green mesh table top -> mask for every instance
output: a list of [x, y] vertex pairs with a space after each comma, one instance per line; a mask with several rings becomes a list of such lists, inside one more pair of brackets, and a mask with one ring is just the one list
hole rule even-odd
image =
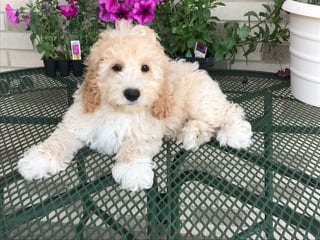
[[241, 104], [253, 126], [254, 132], [254, 144], [247, 150], [236, 151], [230, 148], [221, 148], [214, 138], [195, 152], [186, 151], [173, 142], [164, 142], [161, 152], [154, 159], [156, 163], [154, 185], [150, 190], [133, 193], [123, 190], [113, 181], [110, 170], [114, 161], [113, 157], [97, 153], [87, 148], [81, 149], [67, 170], [45, 180], [25, 181], [16, 170], [17, 161], [25, 150], [48, 137], [72, 101], [71, 96], [77, 85], [83, 79], [70, 76], [66, 78], [48, 78], [42, 74], [42, 69], [32, 69], [0, 74], [0, 209], [0, 239], [194, 239], [320, 239], [320, 109], [306, 105], [294, 99], [290, 94], [289, 81], [278, 79], [274, 74], [258, 72], [228, 71], [219, 71], [211, 72], [230, 99]]

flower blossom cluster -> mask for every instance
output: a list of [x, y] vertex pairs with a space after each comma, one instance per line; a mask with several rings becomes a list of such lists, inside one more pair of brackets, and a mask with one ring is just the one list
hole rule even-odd
[[99, 19], [106, 22], [113, 22], [119, 19], [124, 19], [129, 20], [136, 21], [140, 24], [148, 23], [153, 21], [155, 17], [155, 9], [157, 5], [161, 0], [99, 0]]
[[[105, 22], [115, 22], [116, 20], [123, 19], [135, 21], [140, 24], [149, 23], [153, 21], [155, 17], [155, 9], [158, 3], [164, 0], [98, 0], [99, 8], [98, 18]], [[67, 18], [77, 15], [79, 11], [79, 8], [77, 4], [79, 0], [66, 0], [66, 3], [61, 5], [57, 4], [56, 9]], [[19, 10], [11, 8], [10, 4], [6, 4], [5, 8], [8, 18], [11, 23], [18, 24], [21, 20], [25, 21], [28, 26], [31, 20], [29, 13], [20, 14]], [[43, 4], [46, 4], [45, 0]]]
[[[22, 19], [28, 26], [30, 23], [31, 19], [30, 14], [31, 16], [30, 12], [27, 13], [19, 12], [19, 10], [12, 8], [11, 4], [6, 4], [5, 9], [8, 19], [11, 23], [15, 24], [19, 24]], [[66, 17], [71, 17], [77, 14], [78, 12], [78, 8], [77, 4], [78, 0], [67, 0], [66, 3], [68, 4], [61, 5], [57, 5], [56, 8], [62, 14]], [[47, 13], [49, 10], [49, 4], [46, 2], [44, 2], [45, 6], [44, 8]]]
[[67, 4], [63, 5], [58, 5], [57, 8], [65, 17], [71, 17], [77, 14], [78, 12], [78, 6], [75, 4], [79, 1], [77, 0], [67, 0]]

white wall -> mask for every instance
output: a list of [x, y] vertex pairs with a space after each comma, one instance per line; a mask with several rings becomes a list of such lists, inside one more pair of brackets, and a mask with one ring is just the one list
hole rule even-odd
[[[17, 8], [32, 0], [1, 0], [0, 3], [0, 72], [22, 68], [42, 66], [41, 55], [36, 52], [33, 47], [29, 38], [29, 33], [25, 31], [26, 27], [22, 24], [16, 25], [9, 23], [6, 17], [5, 10], [5, 4], [10, 3], [15, 8]], [[220, 7], [213, 13], [223, 20], [232, 20], [245, 21], [246, 19], [243, 15], [250, 10], [258, 11], [262, 9], [261, 4], [264, 3], [272, 2], [272, 0], [221, 0], [227, 5], [224, 7]], [[247, 63], [240, 53], [235, 64], [231, 65], [231, 68], [236, 69], [250, 69], [268, 71], [274, 71], [280, 68], [279, 63], [275, 63], [269, 60], [264, 60], [260, 51], [250, 55], [249, 61]], [[287, 62], [283, 65], [286, 66]]]
[[42, 66], [41, 55], [36, 52], [33, 47], [29, 38], [29, 33], [25, 31], [26, 26], [22, 24], [16, 25], [9, 23], [7, 19], [5, 11], [5, 7], [6, 3], [10, 3], [15, 9], [30, 1], [28, 0], [1, 0], [0, 3], [0, 71], [5, 71], [23, 68]]

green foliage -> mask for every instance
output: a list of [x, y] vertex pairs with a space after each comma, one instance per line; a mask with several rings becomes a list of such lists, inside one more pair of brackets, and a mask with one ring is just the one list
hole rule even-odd
[[43, 55], [43, 58], [57, 58], [57, 52], [55, 48], [59, 44], [60, 40], [60, 32], [56, 30], [59, 25], [59, 14], [56, 10], [57, 1], [52, 1], [46, 2], [37, 0], [32, 4], [28, 4], [27, 7], [23, 9], [25, 11], [19, 10], [20, 13], [30, 14], [30, 18], [31, 20], [28, 28], [31, 32], [30, 38], [37, 51]]
[[[257, 13], [253, 11], [249, 11], [245, 15], [248, 19], [247, 23], [243, 24], [234, 21], [224, 22], [212, 15], [209, 9], [213, 9], [225, 5], [217, 0], [182, 0], [178, 1], [172, 0], [165, 0], [157, 6], [156, 18], [152, 25], [159, 35], [160, 39], [168, 54], [173, 57], [183, 56], [190, 57], [192, 55], [196, 41], [203, 41], [207, 44], [209, 53], [216, 61], [225, 60], [230, 60], [233, 62], [239, 49], [243, 49], [245, 58], [251, 53], [255, 51], [259, 43], [265, 43], [271, 46], [287, 41], [289, 37], [289, 32], [286, 25], [282, 24], [281, 6], [285, 0], [275, 0], [272, 6], [264, 4], [264, 11]], [[223, 26], [222, 30], [217, 30], [218, 25]]]
[[75, 15], [68, 18], [64, 17], [62, 23], [61, 29], [62, 29], [65, 42], [63, 50], [65, 52], [67, 52], [68, 57], [71, 58], [71, 54], [70, 43], [71, 40], [79, 40], [81, 44], [81, 52], [84, 57], [88, 56], [90, 51], [90, 47], [98, 40], [99, 34], [105, 27], [106, 24], [100, 21], [97, 16], [98, 14], [97, 9], [97, 5], [96, 1], [79, 0], [77, 4], [79, 7], [79, 12]]
[[218, 18], [212, 16], [210, 10], [215, 9], [216, 7], [224, 5], [224, 4], [215, 0], [182, 0], [178, 1], [174, 0], [165, 0], [158, 4], [156, 11], [156, 17], [152, 25], [159, 35], [161, 42], [169, 55], [174, 57], [181, 56], [191, 57], [196, 41], [205, 41], [208, 46], [211, 47], [214, 40], [214, 33], [216, 30]]
[[249, 54], [255, 51], [259, 43], [267, 44], [272, 47], [282, 43], [288, 41], [289, 37], [289, 31], [286, 24], [283, 23], [282, 14], [282, 10], [281, 8], [284, 0], [274, 0], [274, 4], [272, 5], [263, 4], [264, 11], [258, 12], [250, 11], [245, 14], [247, 18], [247, 22], [243, 24], [236, 22], [226, 22], [224, 25], [225, 32], [217, 37], [217, 42], [215, 54], [215, 59], [218, 60], [227, 59], [233, 62], [240, 47], [243, 51], [243, 55], [247, 58]]
[[97, 16], [97, 4], [95, 1], [79, 0], [77, 3], [79, 10], [77, 14], [71, 17], [65, 17], [57, 8], [59, 0], [44, 1], [42, 0], [36, 0], [32, 3], [18, 9], [19, 14], [24, 21], [29, 14], [31, 20], [27, 30], [31, 32], [30, 39], [37, 50], [41, 54], [43, 59], [53, 58], [54, 59], [71, 59], [71, 53], [70, 40], [80, 40], [82, 57], [84, 58], [89, 55], [90, 48], [97, 40], [100, 31], [105, 28], [105, 24], [100, 21]]

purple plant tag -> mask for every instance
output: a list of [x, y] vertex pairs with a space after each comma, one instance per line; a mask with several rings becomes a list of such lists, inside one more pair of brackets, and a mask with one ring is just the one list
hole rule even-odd
[[71, 42], [71, 46], [72, 60], [81, 60], [81, 52], [80, 41], [78, 40], [72, 40]]

